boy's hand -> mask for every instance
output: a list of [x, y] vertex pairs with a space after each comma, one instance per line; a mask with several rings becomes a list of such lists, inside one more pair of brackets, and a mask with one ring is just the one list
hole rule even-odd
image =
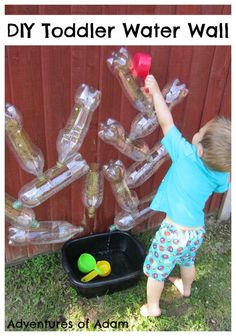
[[143, 93], [146, 97], [147, 101], [151, 104], [153, 103], [153, 97], [149, 92], [149, 91], [146, 87], [142, 87], [140, 88]]
[[160, 92], [160, 89], [156, 80], [154, 76], [152, 75], [148, 75], [145, 80], [145, 86], [149, 91], [150, 94], [153, 95]]

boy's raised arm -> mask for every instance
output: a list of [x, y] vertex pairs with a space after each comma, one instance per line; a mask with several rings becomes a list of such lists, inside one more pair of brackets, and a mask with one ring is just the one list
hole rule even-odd
[[152, 96], [156, 114], [161, 128], [164, 134], [165, 135], [169, 128], [174, 124], [173, 120], [172, 115], [169, 109], [161, 92], [157, 82], [153, 75], [148, 75], [146, 78], [145, 83], [145, 87], [148, 88], [149, 92]]

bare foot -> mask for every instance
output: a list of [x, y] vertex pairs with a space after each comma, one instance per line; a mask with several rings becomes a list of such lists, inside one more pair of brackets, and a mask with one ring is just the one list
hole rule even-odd
[[140, 313], [142, 316], [149, 317], [147, 316], [152, 317], [157, 317], [161, 315], [161, 311], [160, 308], [154, 308], [150, 309], [147, 304], [144, 304], [140, 309]]
[[172, 282], [179, 291], [184, 297], [189, 297], [191, 294], [191, 289], [189, 290], [184, 289], [182, 279], [180, 278], [172, 277], [168, 277], [168, 280]]

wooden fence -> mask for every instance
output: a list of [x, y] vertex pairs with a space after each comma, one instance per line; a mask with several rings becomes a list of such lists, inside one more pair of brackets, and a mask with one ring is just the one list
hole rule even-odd
[[[117, 80], [107, 68], [106, 60], [117, 47], [105, 46], [75, 46], [71, 47], [57, 46], [6, 46], [6, 75], [5, 79], [6, 101], [14, 104], [21, 110], [25, 128], [32, 140], [43, 151], [45, 159], [45, 170], [53, 166], [57, 161], [56, 140], [59, 130], [64, 127], [73, 105], [74, 91], [83, 82], [103, 91], [101, 104], [94, 114], [89, 131], [81, 149], [81, 153], [88, 163], [97, 162], [103, 165], [111, 159], [121, 159], [128, 168], [132, 161], [98, 138], [98, 124], [110, 117], [117, 120], [129, 131], [131, 123], [137, 112], [129, 103]], [[231, 48], [226, 46], [134, 46], [127, 48], [132, 55], [138, 51], [146, 52], [152, 55], [152, 66], [151, 71], [158, 79], [161, 88], [170, 80], [177, 77], [188, 85], [189, 95], [173, 112], [175, 123], [189, 141], [194, 133], [205, 123], [213, 117], [219, 115], [230, 117], [231, 109]], [[147, 14], [230, 14], [230, 6], [6, 6], [6, 14]], [[38, 220], [66, 220], [79, 226], [84, 220], [84, 210], [81, 200], [82, 182], [78, 180], [35, 209]], [[119, 210], [112, 193], [109, 183], [105, 181], [104, 200], [98, 211], [94, 222], [87, 222], [90, 232], [105, 232], [113, 222], [114, 215]], [[6, 192], [15, 197], [22, 186], [33, 178], [19, 167], [13, 155], [6, 145]], [[9, 247], [6, 236], [6, 260], [10, 262], [42, 252], [58, 249], [59, 245], [23, 247]], [[140, 198], [148, 194], [157, 188], [169, 165], [165, 163], [158, 172], [141, 187], [136, 189]], [[207, 203], [206, 212], [212, 211], [221, 207], [222, 195], [215, 195]], [[151, 148], [157, 140], [163, 137], [159, 129], [145, 139]], [[146, 223], [145, 227], [155, 226], [160, 220], [160, 215]]]

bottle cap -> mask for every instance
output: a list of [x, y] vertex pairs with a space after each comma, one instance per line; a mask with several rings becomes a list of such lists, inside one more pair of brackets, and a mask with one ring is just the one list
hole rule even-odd
[[41, 225], [40, 224], [37, 220], [33, 220], [31, 226], [33, 228], [37, 228]]
[[112, 232], [116, 230], [117, 230], [117, 228], [115, 224], [114, 224], [109, 227], [109, 231]]
[[22, 204], [20, 200], [15, 200], [17, 201], [13, 202], [12, 207], [15, 209], [21, 209], [19, 208], [23, 205]]

